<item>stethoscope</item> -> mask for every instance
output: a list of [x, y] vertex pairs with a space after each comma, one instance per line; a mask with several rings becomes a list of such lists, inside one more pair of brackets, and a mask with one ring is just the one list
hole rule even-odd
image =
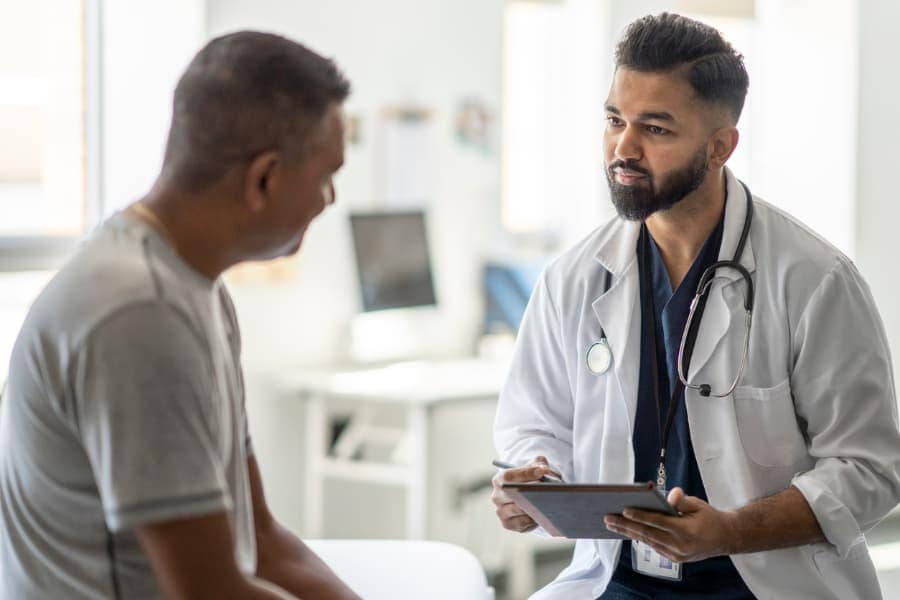
[[[677, 359], [677, 370], [679, 379], [686, 388], [697, 390], [701, 396], [722, 398], [731, 395], [739, 382], [747, 363], [749, 352], [750, 331], [752, 318], [754, 288], [752, 279], [746, 268], [738, 262], [744, 250], [752, 222], [753, 214], [752, 194], [746, 184], [740, 182], [746, 194], [746, 215], [741, 234], [732, 260], [718, 261], [711, 265], [702, 273], [696, 293], [691, 303], [688, 316], [681, 339]], [[716, 275], [717, 270], [724, 268], [738, 272], [747, 284], [744, 297], [745, 321], [745, 332], [742, 357], [735, 377], [727, 391], [723, 393], [712, 393], [711, 385], [704, 383], [698, 384], [688, 382], [685, 374], [688, 370], [708, 293], [713, 281], [726, 278]], [[586, 359], [588, 370], [596, 375], [604, 375], [611, 368], [613, 356], [605, 332], [601, 326], [599, 341], [594, 343], [588, 348]], [[611, 274], [607, 270], [604, 293], [608, 292], [611, 284]]]

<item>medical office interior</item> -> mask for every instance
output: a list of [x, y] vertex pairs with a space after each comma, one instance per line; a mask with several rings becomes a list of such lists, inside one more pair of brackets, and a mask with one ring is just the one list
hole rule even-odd
[[[337, 203], [314, 223], [298, 255], [269, 264], [241, 265], [225, 275], [241, 320], [250, 425], [270, 504], [285, 523], [337, 562], [348, 580], [379, 576], [387, 598], [402, 598], [403, 582], [426, 576], [437, 588], [468, 578], [500, 599], [523, 599], [567, 565], [572, 543], [503, 531], [490, 504], [493, 414], [519, 321], [536, 277], [552, 258], [613, 215], [602, 167], [603, 104], [611, 76], [613, 46], [627, 23], [639, 16], [669, 9], [716, 25], [745, 56], [752, 83], [731, 168], [761, 196], [804, 221], [854, 260], [871, 286], [896, 356], [900, 350], [900, 287], [894, 262], [900, 251], [900, 207], [893, 178], [900, 149], [898, 60], [900, 4], [891, 0], [311, 0], [156, 0], [2, 0], [0, 14], [0, 382], [29, 304], [72, 249], [101, 220], [146, 192], [159, 169], [175, 81], [195, 51], [217, 34], [250, 27], [285, 34], [336, 60], [354, 86], [347, 104], [346, 165], [336, 178]], [[885, 520], [868, 536], [886, 597], [900, 599], [900, 513]]]

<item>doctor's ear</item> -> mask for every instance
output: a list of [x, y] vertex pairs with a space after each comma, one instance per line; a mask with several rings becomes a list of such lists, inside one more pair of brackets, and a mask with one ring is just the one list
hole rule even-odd
[[709, 139], [707, 146], [707, 152], [708, 164], [711, 169], [716, 170], [724, 166], [736, 148], [739, 138], [739, 134], [737, 128], [733, 126], [721, 128], [713, 132]]
[[279, 152], [273, 150], [261, 153], [252, 159], [246, 170], [244, 181], [244, 191], [245, 203], [251, 212], [259, 212], [264, 209], [269, 199], [280, 183], [281, 167], [281, 156]]

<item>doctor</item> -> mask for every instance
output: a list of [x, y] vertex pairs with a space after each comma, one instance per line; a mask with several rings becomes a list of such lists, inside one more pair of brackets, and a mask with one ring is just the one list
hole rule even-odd
[[[529, 532], [537, 526], [498, 486], [502, 481], [530, 481], [552, 472], [574, 482], [656, 481], [682, 516], [670, 517], [637, 511], [605, 518], [607, 526], [628, 540], [578, 540], [571, 565], [533, 598], [710, 598], [872, 599], [882, 597], [863, 535], [900, 500], [900, 437], [888, 344], [869, 289], [850, 260], [795, 219], [755, 197], [725, 166], [739, 139], [737, 124], [749, 83], [741, 56], [711, 27], [677, 15], [663, 14], [632, 22], [617, 48], [615, 73], [606, 105], [605, 160], [611, 195], [619, 215], [547, 267], [529, 303], [495, 421], [495, 441], [501, 458], [523, 466], [496, 475], [493, 501], [504, 528]], [[705, 292], [692, 310], [698, 286]]]

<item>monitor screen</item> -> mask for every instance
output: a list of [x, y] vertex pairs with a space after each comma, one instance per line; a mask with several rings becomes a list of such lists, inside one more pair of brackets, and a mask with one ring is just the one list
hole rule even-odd
[[405, 212], [358, 214], [350, 215], [352, 233], [364, 312], [384, 309], [432, 305], [436, 303], [423, 212], [418, 211]]

